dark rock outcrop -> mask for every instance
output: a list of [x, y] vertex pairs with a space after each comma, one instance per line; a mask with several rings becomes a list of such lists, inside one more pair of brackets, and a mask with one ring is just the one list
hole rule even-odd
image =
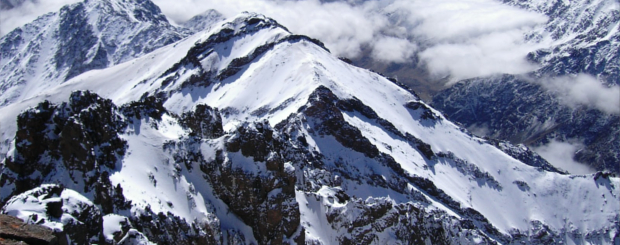
[[[112, 185], [108, 177], [110, 173], [116, 170], [121, 158], [125, 153], [127, 143], [117, 135], [124, 130], [126, 126], [118, 112], [118, 108], [110, 100], [104, 99], [93, 93], [86, 91], [77, 91], [71, 94], [69, 101], [58, 105], [45, 101], [21, 114], [17, 119], [18, 129], [16, 136], [16, 147], [15, 154], [7, 157], [2, 186], [14, 184], [16, 188], [10, 193], [1, 193], [0, 198], [1, 205], [10, 197], [49, 182], [54, 183], [62, 179], [67, 186], [78, 186], [78, 183], [83, 183], [84, 192], [93, 194], [95, 203], [102, 205], [103, 211], [109, 213], [117, 209], [124, 209], [129, 207], [125, 200], [120, 187]], [[39, 173], [39, 177], [33, 179], [29, 177], [35, 172]]]

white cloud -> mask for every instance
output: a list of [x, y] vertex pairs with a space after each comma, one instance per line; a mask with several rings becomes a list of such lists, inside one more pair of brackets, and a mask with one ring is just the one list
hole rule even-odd
[[562, 102], [570, 106], [575, 106], [584, 105], [601, 110], [608, 113], [616, 114], [620, 114], [620, 86], [607, 87], [600, 82], [594, 77], [586, 74], [579, 74], [575, 76], [567, 76], [549, 79], [543, 79], [542, 84], [545, 87], [558, 94]]
[[561, 169], [565, 170], [572, 174], [590, 174], [596, 172], [595, 170], [584, 164], [574, 161], [573, 158], [577, 150], [581, 149], [584, 146], [580, 144], [573, 144], [554, 140], [548, 144], [532, 149], [554, 166]]
[[[542, 15], [506, 5], [494, 0], [397, 0], [375, 1], [344, 1], [322, 2], [318, 0], [287, 1], [283, 0], [153, 0], [162, 10], [172, 22], [180, 23], [209, 9], [216, 9], [227, 17], [232, 17], [243, 11], [257, 12], [273, 18], [294, 32], [319, 39], [336, 55], [354, 58], [360, 55], [363, 49], [370, 51], [371, 57], [384, 62], [405, 63], [417, 54], [426, 64], [431, 74], [441, 77], [449, 75], [455, 80], [498, 73], [520, 73], [530, 71], [537, 68], [525, 60], [526, 53], [539, 48], [523, 40], [526, 32], [535, 26], [545, 23], [547, 19]], [[25, 23], [46, 12], [58, 10], [62, 4], [75, 2], [79, 0], [49, 0], [41, 1], [35, 6], [30, 0], [18, 9], [2, 12], [1, 33]]]
[[373, 41], [380, 28], [387, 25], [387, 17], [376, 14], [368, 14], [371, 4], [366, 4], [359, 6], [352, 6], [345, 2], [335, 2], [323, 3], [317, 0], [295, 1], [280, 1], [258, 0], [253, 1], [237, 0], [212, 0], [208, 1], [188, 0], [173, 1], [161, 0], [153, 0], [162, 10], [173, 22], [180, 23], [209, 8], [214, 8], [228, 17], [232, 17], [244, 11], [261, 13], [276, 20], [295, 33], [307, 35], [322, 40], [336, 55], [352, 57], [359, 55], [362, 46]]
[[383, 37], [379, 37], [374, 43], [374, 48], [372, 53], [372, 57], [377, 60], [387, 62], [392, 62], [403, 63], [407, 61], [412, 58], [415, 53], [417, 49], [417, 45], [414, 44], [405, 39], [388, 36]]
[[546, 22], [547, 18], [543, 15], [503, 4], [498, 1], [488, 0], [443, 0], [419, 1], [396, 1], [391, 5], [386, 8], [387, 10], [398, 9], [406, 9], [409, 13], [408, 18], [409, 24], [417, 25], [414, 30], [415, 34], [426, 37], [434, 41], [465, 41], [468, 39], [487, 35], [493, 33], [518, 30], [524, 27], [532, 27]]
[[539, 67], [527, 61], [525, 57], [529, 52], [535, 50], [533, 46], [518, 42], [521, 35], [513, 36], [508, 33], [493, 33], [487, 36], [483, 36], [477, 39], [462, 43], [448, 43], [438, 44], [424, 50], [419, 54], [420, 58], [426, 62], [427, 67], [432, 75], [439, 77], [450, 75], [452, 83], [463, 79], [502, 73], [517, 74], [526, 73], [534, 70]]
[[419, 55], [421, 60], [425, 62], [431, 74], [437, 77], [451, 76], [451, 81], [456, 81], [467, 78], [503, 73], [519, 74], [535, 70], [537, 66], [528, 62], [525, 58], [528, 53], [545, 46], [545, 43], [527, 43], [524, 38], [526, 33], [547, 22], [547, 17], [541, 14], [531, 12], [503, 4], [498, 1], [488, 0], [435, 0], [433, 1], [396, 1], [385, 9], [388, 10], [404, 12], [407, 16], [406, 20], [414, 39], [419, 39], [423, 48]]
[[481, 125], [476, 124], [469, 126], [467, 129], [473, 134], [479, 137], [492, 136], [491, 131], [487, 126], [488, 125]]
[[522, 73], [531, 71], [538, 68], [526, 61], [525, 56], [530, 52], [541, 47], [524, 41], [525, 33], [538, 25], [546, 23], [547, 19], [544, 15], [527, 11], [492, 0], [412, 0], [366, 1], [353, 5], [346, 2], [333, 2], [323, 3], [317, 0], [292, 1], [268, 0], [245, 1], [239, 0], [211, 0], [207, 1], [189, 0], [172, 1], [162, 0], [154, 0], [169, 18], [177, 22], [181, 22], [209, 8], [214, 8], [230, 18], [242, 11], [248, 11], [262, 13], [275, 19], [296, 33], [307, 35], [322, 40], [336, 55], [354, 58], [360, 54], [363, 47], [369, 47], [371, 57], [384, 62], [404, 63], [419, 52], [420, 57], [427, 65], [431, 74], [441, 77], [450, 75], [453, 81], [461, 79], [500, 73]]

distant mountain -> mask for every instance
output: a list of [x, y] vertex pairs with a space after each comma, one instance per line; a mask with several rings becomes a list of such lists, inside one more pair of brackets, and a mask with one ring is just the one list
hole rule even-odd
[[537, 76], [562, 75], [584, 73], [596, 76], [605, 83], [611, 85], [620, 85], [620, 5], [617, 1], [603, 0], [589, 0], [567, 1], [558, 0], [544, 1], [530, 0], [526, 1], [504, 0], [507, 4], [513, 5], [542, 13], [549, 17], [549, 21], [545, 27], [531, 33], [529, 38], [535, 40], [541, 38], [545, 35], [549, 35], [554, 40], [554, 44], [551, 48], [538, 50], [530, 54], [528, 58], [532, 61], [544, 65], [541, 69], [536, 72]]
[[206, 30], [218, 22], [226, 20], [224, 16], [216, 10], [210, 9], [201, 14], [195, 16], [190, 19], [182, 24], [182, 28], [183, 27], [189, 30], [193, 33], [205, 31]]
[[450, 119], [456, 121], [473, 130], [484, 129], [486, 136], [507, 140], [516, 144], [521, 143], [532, 146], [547, 144], [555, 140], [563, 141], [580, 140], [585, 146], [576, 152], [574, 157], [577, 161], [587, 164], [598, 171], [609, 170], [615, 172], [620, 172], [620, 122], [620, 116], [603, 112], [596, 109], [583, 106], [576, 108], [563, 104], [557, 95], [542, 86], [522, 77], [511, 75], [504, 75], [485, 78], [464, 80], [434, 97], [433, 105], [448, 114]]
[[[70, 77], [63, 69], [64, 80], [35, 74], [41, 80], [24, 79], [25, 83], [48, 87], [24, 99], [9, 100], [0, 110], [1, 134], [11, 136], [8, 144], [0, 146], [6, 154], [0, 165], [0, 212], [54, 229], [56, 235], [76, 244], [471, 244], [607, 244], [620, 242], [619, 178], [605, 171], [590, 175], [566, 175], [525, 147], [495, 140], [478, 138], [449, 120], [411, 93], [379, 74], [350, 65], [330, 53], [319, 40], [292, 33], [272, 19], [259, 14], [244, 13], [139, 56]], [[150, 2], [87, 2], [105, 9], [106, 3], [121, 4], [133, 13], [147, 11]], [[143, 15], [148, 23], [158, 20], [160, 15]], [[18, 71], [1, 74], [16, 78]]]
[[65, 6], [59, 12], [47, 14], [24, 26], [11, 31], [0, 39], [0, 82], [0, 106], [5, 106], [13, 102], [28, 98], [87, 71], [104, 68], [130, 60], [177, 41], [186, 36], [182, 29], [177, 29], [169, 23], [158, 7], [149, 1], [140, 1], [130, 2], [114, 0], [112, 1], [87, 1]]
[[538, 50], [529, 54], [528, 59], [542, 66], [537, 71], [519, 76], [511, 75], [504, 75], [464, 80], [454, 86], [443, 91], [435, 96], [432, 105], [449, 115], [450, 119], [459, 122], [469, 128], [484, 127], [491, 136], [517, 143], [523, 143], [533, 146], [539, 146], [555, 140], [566, 142], [578, 141], [583, 143], [583, 147], [575, 152], [575, 159], [599, 171], [608, 170], [620, 173], [620, 115], [607, 112], [585, 105], [575, 107], [562, 102], [559, 93], [543, 85], [551, 79], [559, 77], [586, 74], [596, 77], [604, 86], [620, 86], [620, 7], [616, 1], [504, 1], [507, 3], [543, 13], [550, 17], [548, 24], [542, 29], [532, 32], [529, 36], [530, 40], [535, 41], [549, 34], [555, 43], [551, 48]]

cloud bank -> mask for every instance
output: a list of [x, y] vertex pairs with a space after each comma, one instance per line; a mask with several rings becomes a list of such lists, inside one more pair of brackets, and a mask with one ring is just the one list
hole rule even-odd
[[316, 0], [293, 1], [267, 0], [244, 1], [240, 0], [180, 0], [172, 2], [165, 0], [153, 0], [173, 22], [182, 22], [207, 9], [213, 8], [221, 12], [227, 17], [231, 17], [243, 11], [248, 11], [262, 13], [275, 19], [296, 33], [307, 35], [322, 40], [335, 55], [355, 58], [362, 54], [364, 49], [369, 50], [372, 58], [384, 62], [407, 63], [416, 55], [426, 64], [431, 74], [437, 77], [451, 76], [453, 82], [461, 79], [500, 73], [522, 73], [534, 70], [536, 66], [527, 62], [525, 56], [530, 52], [539, 49], [541, 45], [524, 42], [524, 35], [534, 28], [547, 22], [547, 17], [541, 14], [530, 12], [503, 4], [495, 0], [431, 0], [358, 1], [354, 4], [346, 1], [324, 2]]
[[573, 144], [554, 140], [548, 144], [532, 149], [554, 166], [567, 171], [572, 174], [590, 174], [596, 172], [595, 170], [581, 163], [575, 161], [573, 158], [577, 150], [581, 149], [584, 146], [580, 144]]
[[543, 86], [559, 95], [560, 100], [565, 104], [574, 107], [584, 105], [612, 114], [620, 114], [620, 86], [607, 87], [602, 83], [598, 81], [595, 77], [585, 74], [579, 74], [575, 76], [567, 76], [548, 79], [542, 81]]
[[[547, 21], [546, 16], [503, 4], [496, 0], [443, 0], [331, 1], [308, 0], [296, 1], [272, 0], [153, 0], [173, 23], [181, 23], [209, 9], [215, 9], [228, 17], [233, 17], [243, 11], [262, 13], [275, 19], [295, 33], [306, 35], [320, 39], [335, 55], [355, 58], [361, 55], [367, 55], [381, 62], [409, 63], [417, 57], [426, 65], [430, 73], [438, 78], [450, 76], [452, 81], [497, 73], [521, 73], [534, 70], [536, 67], [526, 61], [525, 57], [528, 52], [538, 49], [539, 45], [525, 42], [524, 37], [527, 32]], [[40, 15], [52, 11], [57, 11], [62, 5], [76, 2], [80, 0], [25, 0], [24, 4], [16, 8], [1, 12], [0, 36], [11, 30], [30, 21]]]

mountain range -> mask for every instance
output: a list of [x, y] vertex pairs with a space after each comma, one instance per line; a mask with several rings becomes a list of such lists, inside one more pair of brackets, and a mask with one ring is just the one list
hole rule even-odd
[[553, 166], [525, 146], [475, 136], [434, 109], [409, 90], [375, 72], [352, 65], [331, 54], [320, 40], [293, 33], [271, 18], [255, 13], [242, 13], [226, 20], [214, 11], [207, 12], [177, 27], [169, 23], [158, 7], [149, 1], [87, 0], [46, 15], [0, 38], [0, 131], [1, 137], [0, 212], [52, 228], [62, 244], [459, 244], [620, 244], [620, 178], [609, 172], [573, 176]]

